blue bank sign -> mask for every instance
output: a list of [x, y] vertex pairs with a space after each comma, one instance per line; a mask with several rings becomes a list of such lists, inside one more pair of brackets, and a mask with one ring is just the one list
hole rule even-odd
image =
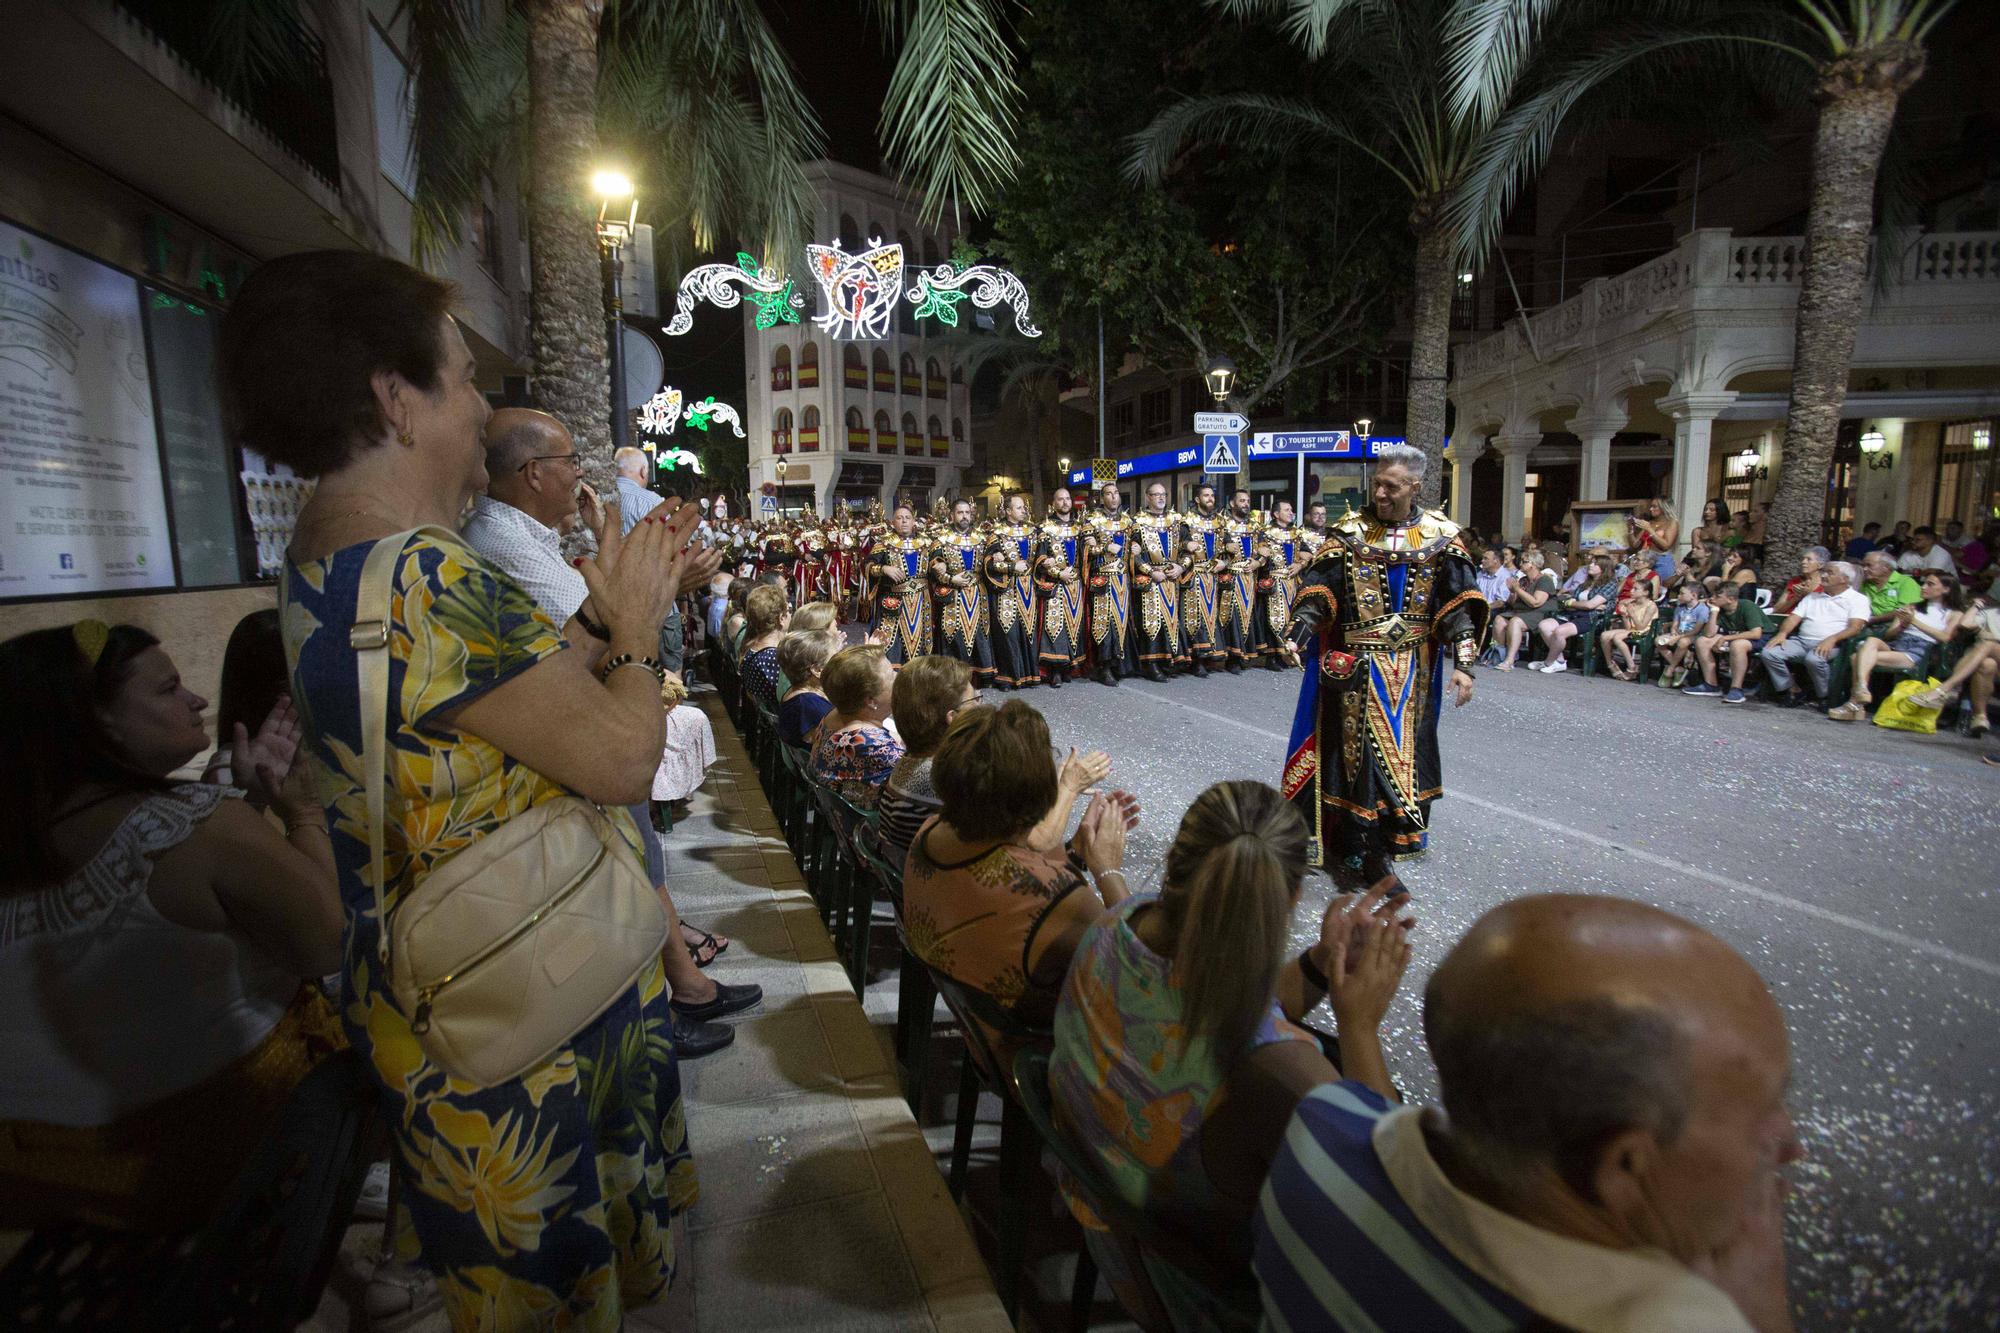
[[[1373, 459], [1381, 447], [1405, 443], [1405, 436], [1355, 436], [1345, 431], [1299, 431], [1295, 432], [1259, 432], [1254, 435], [1247, 451], [1251, 461], [1295, 457]], [[1203, 458], [1201, 445], [1189, 445], [1117, 461], [1118, 479], [1202, 468]], [[1092, 476], [1087, 466], [1068, 473], [1068, 485], [1089, 485]]]

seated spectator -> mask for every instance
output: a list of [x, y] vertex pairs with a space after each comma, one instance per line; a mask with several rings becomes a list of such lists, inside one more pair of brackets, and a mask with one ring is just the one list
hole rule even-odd
[[1996, 676], [2000, 674], [2000, 611], [1989, 601], [1969, 609], [1963, 624], [1976, 632], [1976, 640], [1961, 656], [1953, 671], [1935, 688], [1915, 695], [1913, 700], [1921, 706], [1948, 709], [1956, 700], [1961, 688], [1968, 688], [1971, 713], [1968, 724], [1968, 735], [1982, 737], [1989, 729], [1988, 707], [1994, 692]]
[[1476, 575], [1477, 586], [1492, 608], [1493, 614], [1498, 614], [1511, 596], [1507, 573], [1503, 566], [1503, 555], [1498, 549], [1489, 548], [1481, 554], [1479, 570]]
[[1700, 588], [1692, 584], [1684, 584], [1677, 594], [1672, 611], [1672, 619], [1655, 639], [1655, 651], [1665, 655], [1658, 686], [1663, 689], [1677, 689], [1684, 682], [1695, 643], [1710, 632], [1708, 627], [1714, 609], [1702, 597]]
[[1753, 561], [1740, 549], [1725, 551], [1714, 573], [1704, 577], [1704, 594], [1711, 593], [1725, 582], [1748, 588], [1755, 588], [1759, 581], [1759, 573]]
[[1591, 570], [1587, 560], [1578, 563], [1560, 583], [1558, 593], [1559, 605], [1562, 596], [1574, 596], [1588, 584], [1591, 576]]
[[1762, 502], [1745, 514], [1742, 532], [1741, 548], [1749, 560], [1757, 564], [1763, 563], [1766, 558], [1767, 537], [1770, 502]]
[[777, 709], [780, 739], [787, 745], [805, 747], [811, 733], [832, 708], [822, 686], [822, 672], [830, 658], [844, 646], [844, 637], [838, 630], [826, 628], [812, 631], [790, 630], [776, 649], [781, 679], [792, 682], [781, 698]]
[[[1978, 536], [1966, 536], [1952, 552], [1958, 566], [1959, 576], [1967, 588], [1975, 586], [1972, 580], [1989, 569], [1996, 549], [2000, 549], [2000, 520], [1988, 520]], [[1961, 526], [1955, 523], [1951, 527]]]
[[1881, 546], [1893, 556], [1899, 557], [1910, 546], [1912, 523], [1908, 520], [1901, 520], [1896, 523], [1890, 535], [1881, 542]]
[[1556, 578], [1544, 572], [1534, 558], [1524, 556], [1520, 571], [1508, 579], [1510, 601], [1495, 625], [1494, 638], [1505, 646], [1505, 656], [1495, 669], [1503, 671], [1513, 670], [1521, 647], [1544, 620], [1557, 613], [1553, 600], [1557, 587]]
[[704, 610], [704, 624], [707, 635], [711, 640], [722, 640], [725, 617], [729, 614], [732, 602], [731, 592], [737, 580], [725, 569], [712, 576], [708, 588], [708, 598]]
[[1842, 644], [1864, 630], [1869, 614], [1868, 600], [1851, 586], [1855, 570], [1845, 562], [1830, 562], [1819, 571], [1821, 590], [1804, 596], [1759, 653], [1779, 706], [1796, 706], [1803, 701], [1792, 678], [1793, 665], [1803, 662], [1815, 695], [1824, 699], [1830, 679], [1832, 661]]
[[345, 1042], [338, 1017], [314, 980], [340, 967], [343, 922], [331, 843], [309, 765], [235, 733], [234, 778], [284, 823], [283, 833], [229, 788], [169, 779], [208, 747], [203, 700], [186, 687], [168, 655], [144, 629], [90, 620], [22, 635], [0, 645], [0, 740], [9, 759], [0, 771], [9, 813], [0, 840], [0, 1228], [29, 1229], [67, 1220], [152, 1231], [188, 1230], [206, 1221], [298, 1081]]
[[1707, 549], [1698, 545], [1690, 548], [1671, 577], [1666, 580], [1663, 587], [1664, 598], [1673, 600], [1683, 586], [1693, 586], [1701, 593], [1705, 594], [1715, 563]]
[[1859, 534], [1848, 541], [1843, 551], [1843, 557], [1852, 562], [1857, 562], [1880, 548], [1879, 538], [1882, 526], [1879, 522], [1871, 521], [1863, 525]]
[[1966, 619], [1967, 601], [1957, 579], [1933, 570], [1925, 574], [1921, 584], [1921, 601], [1894, 612], [1887, 637], [1864, 637], [1858, 642], [1852, 665], [1852, 680], [1849, 701], [1829, 710], [1828, 718], [1845, 723], [1867, 719], [1867, 706], [1874, 701], [1868, 679], [1876, 668], [1912, 670], [1920, 681], [1937, 648], [1955, 637]]
[[894, 670], [880, 646], [863, 644], [844, 649], [833, 655], [822, 672], [823, 687], [832, 707], [808, 738], [812, 748], [809, 770], [813, 778], [859, 808], [872, 809], [894, 764], [904, 754], [904, 747], [882, 724], [891, 716]]
[[1731, 513], [1726, 502], [1718, 499], [1712, 499], [1704, 503], [1699, 524], [1689, 535], [1690, 545], [1700, 544], [1715, 549], [1721, 549], [1730, 532]]
[[746, 628], [740, 651], [741, 675], [745, 692], [765, 708], [775, 710], [778, 698], [777, 686], [779, 671], [776, 649], [789, 626], [791, 614], [779, 589], [759, 585], [746, 598]]
[[1821, 590], [1820, 573], [1831, 557], [1826, 548], [1821, 546], [1811, 546], [1801, 553], [1799, 574], [1788, 580], [1770, 608], [1773, 615], [1781, 618], [1792, 613], [1803, 597]]
[[1615, 603], [1613, 624], [1600, 637], [1600, 651], [1612, 676], [1617, 680], [1630, 681], [1638, 679], [1639, 667], [1637, 640], [1641, 640], [1653, 629], [1658, 616], [1658, 605], [1646, 591], [1649, 582], [1658, 583], [1650, 571], [1642, 568], [1627, 579], [1627, 584], [1637, 590]]
[[222, 786], [241, 786], [234, 773], [235, 748], [258, 736], [286, 747], [276, 767], [288, 769], [298, 738], [298, 719], [289, 699], [289, 684], [277, 609], [267, 608], [245, 614], [231, 632], [223, 658], [215, 727], [216, 747], [203, 771], [202, 781]]
[[1558, 594], [1556, 602], [1561, 614], [1545, 618], [1536, 629], [1547, 650], [1545, 661], [1530, 668], [1550, 675], [1568, 670], [1565, 649], [1576, 635], [1593, 632], [1609, 610], [1618, 581], [1612, 573], [1610, 559], [1602, 555], [1592, 555], [1582, 569], [1588, 581], [1576, 594]]
[[933, 756], [952, 722], [963, 712], [980, 704], [982, 695], [973, 687], [971, 665], [957, 658], [929, 655], [912, 659], [897, 674], [892, 694], [893, 712], [905, 750], [887, 778], [877, 806], [876, 834], [881, 848], [893, 865], [904, 865], [911, 844], [925, 820], [942, 808], [931, 775]]
[[[1751, 656], [1773, 625], [1748, 591], [1730, 583], [1718, 587], [1710, 602], [1716, 611], [1708, 626], [1708, 633], [1694, 640], [1694, 650], [1700, 670], [1700, 682], [1683, 687], [1683, 693], [1696, 696], [1720, 696], [1725, 703], [1739, 704], [1746, 701], [1743, 688]], [[1725, 693], [1718, 685], [1718, 658], [1727, 658], [1731, 680]]]
[[[666, 733], [662, 756], [652, 783], [651, 803], [662, 819], [660, 827], [670, 828], [672, 821], [686, 815], [688, 802], [705, 781], [707, 769], [716, 762], [717, 756], [712, 723], [700, 708], [687, 704], [688, 691], [684, 679], [670, 672], [662, 688], [666, 714]], [[715, 936], [683, 924], [690, 933], [690, 947], [713, 948], [718, 944]]]
[[1783, 1166], [1803, 1156], [1786, 1103], [1791, 1060], [1783, 1013], [1751, 965], [1704, 929], [1646, 905], [1610, 897], [1542, 895], [1515, 899], [1484, 915], [1446, 957], [1425, 988], [1423, 1032], [1438, 1072], [1442, 1108], [1395, 1108], [1375, 1090], [1352, 1081], [1318, 1087], [1301, 1102], [1264, 1187], [1253, 1232], [1267, 1328], [1460, 1331], [1475, 1329], [1664, 1330], [1734, 1333], [1791, 1329], [1785, 1274]]
[[1957, 566], [1950, 552], [1937, 542], [1934, 530], [1927, 526], [1920, 526], [1911, 533], [1909, 545], [1897, 556], [1897, 568], [1907, 573], [1913, 573], [1925, 570], [1937, 570], [1956, 576]]
[[[1054, 762], [1047, 725], [1033, 707], [1015, 699], [998, 708], [969, 708], [948, 728], [933, 759], [931, 780], [941, 806], [912, 839], [905, 870], [903, 916], [911, 947], [928, 967], [990, 998], [1012, 1021], [1030, 1028], [1047, 1028], [1078, 942], [1094, 920], [1129, 896], [1122, 870], [1126, 834], [1139, 809], [1128, 793], [1098, 793], [1091, 801], [1073, 838], [1064, 842], [1073, 803], [1109, 772], [1109, 757], [1097, 752]], [[1002, 1060], [1011, 1060], [1013, 1044], [1001, 1041]]]
[[1237, 1326], [1218, 1312], [1256, 1306], [1247, 1225], [1294, 1108], [1309, 1091], [1342, 1077], [1317, 1040], [1297, 1024], [1325, 995], [1332, 1000], [1343, 1069], [1385, 1104], [1395, 1098], [1378, 1031], [1410, 956], [1407, 931], [1379, 908], [1388, 886], [1334, 900], [1306, 954], [1292, 955], [1289, 937], [1307, 866], [1305, 821], [1270, 786], [1239, 779], [1215, 784], [1191, 804], [1165, 857], [1159, 894], [1133, 898], [1105, 914], [1081, 941], [1056, 1013], [1049, 1088], [1056, 1122], [1115, 1188], [1119, 1199], [1200, 1256], [1201, 1272], [1190, 1273], [1177, 1263], [1148, 1263], [1135, 1246], [1115, 1238], [1085, 1199], [1071, 1198], [1096, 1261], [1135, 1313], [1159, 1303], [1173, 1329]]
[[1897, 570], [1894, 561], [1887, 553], [1877, 550], [1864, 557], [1860, 567], [1862, 576], [1858, 589], [1870, 604], [1870, 625], [1885, 625], [1891, 622], [1900, 611], [1919, 602], [1922, 596], [1917, 580]]

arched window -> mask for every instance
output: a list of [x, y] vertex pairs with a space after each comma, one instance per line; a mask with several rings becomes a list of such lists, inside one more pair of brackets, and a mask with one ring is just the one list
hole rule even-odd
[[808, 341], [800, 349], [797, 365], [796, 382], [799, 388], [816, 387], [819, 383], [819, 349], [817, 343]]
[[950, 375], [951, 384], [962, 385], [964, 381], [964, 373], [962, 364], [955, 363], [951, 366]]
[[862, 240], [859, 227], [851, 214], [843, 213], [840, 218], [837, 242], [842, 249], [852, 252], [860, 247]]
[[848, 387], [867, 388], [869, 383], [867, 366], [861, 350], [851, 343], [842, 348], [843, 380]]
[[896, 433], [889, 414], [886, 410], [877, 410], [874, 419], [877, 451], [881, 453], [896, 453]]
[[777, 454], [786, 454], [791, 452], [792, 446], [793, 415], [789, 408], [781, 408], [775, 413], [772, 442], [772, 453]]
[[857, 248], [867, 247], [875, 241], [886, 237], [888, 233], [879, 221], [871, 220], [866, 236], [857, 238]]
[[799, 447], [802, 452], [817, 452], [820, 448], [820, 413], [817, 406], [808, 405], [803, 408], [800, 420]]
[[962, 418], [954, 417], [952, 421], [951, 438], [954, 442], [964, 442], [964, 430]]
[[886, 350], [879, 345], [874, 348], [872, 356], [873, 376], [873, 385], [876, 390], [893, 392], [896, 386], [895, 375]]
[[791, 352], [789, 346], [781, 343], [774, 349], [771, 374], [771, 387], [775, 392], [792, 388], [792, 375]]
[[900, 356], [901, 387], [903, 392], [913, 395], [919, 395], [922, 391], [922, 383], [918, 376], [915, 359], [912, 354], [905, 352]]
[[947, 387], [943, 371], [937, 358], [927, 358], [925, 367], [926, 391], [930, 397], [941, 398], [945, 396]]
[[902, 418], [903, 445], [905, 454], [915, 454], [919, 455], [923, 453], [923, 441], [920, 434], [917, 421], [913, 413], [905, 413]]
[[931, 453], [936, 456], [944, 456], [948, 454], [948, 442], [945, 436], [942, 422], [938, 416], [933, 415], [928, 418], [928, 433]]
[[851, 451], [867, 452], [871, 444], [866, 416], [858, 406], [849, 406], [845, 415], [847, 448]]

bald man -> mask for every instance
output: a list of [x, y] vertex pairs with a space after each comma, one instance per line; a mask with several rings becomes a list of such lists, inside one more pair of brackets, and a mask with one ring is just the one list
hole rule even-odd
[[1268, 1323], [1294, 1330], [1571, 1328], [1579, 1333], [1778, 1333], [1791, 1327], [1785, 1284], [1780, 1167], [1802, 1155], [1786, 1105], [1789, 1044], [1781, 1011], [1754, 968], [1724, 943], [1690, 922], [1636, 902], [1607, 897], [1546, 895], [1513, 900], [1480, 919], [1434, 972], [1423, 1002], [1426, 1040], [1439, 1071], [1443, 1108], [1395, 1108], [1360, 1083], [1327, 1083], [1303, 1100], [1268, 1179], [1256, 1223], [1256, 1267]]

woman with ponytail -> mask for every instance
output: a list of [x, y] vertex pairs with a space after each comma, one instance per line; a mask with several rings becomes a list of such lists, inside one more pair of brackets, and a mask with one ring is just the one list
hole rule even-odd
[[[1273, 788], [1253, 780], [1216, 783], [1191, 805], [1165, 858], [1160, 894], [1135, 896], [1100, 918], [1080, 944], [1056, 1013], [1049, 1086], [1058, 1122], [1116, 1187], [1120, 1201], [1189, 1243], [1185, 1254], [1153, 1255], [1112, 1234], [1082, 1198], [1070, 1199], [1099, 1264], [1133, 1315], [1147, 1326], [1188, 1330], [1255, 1322], [1257, 1291], [1249, 1269], [1248, 1220], [1295, 1105], [1311, 1088], [1344, 1076], [1395, 1099], [1379, 1039], [1379, 1026], [1408, 962], [1407, 925], [1391, 918], [1383, 886], [1330, 904], [1314, 946], [1289, 958], [1288, 936], [1307, 868], [1305, 823]], [[1330, 999], [1337, 1023], [1340, 1070], [1298, 1021], [1323, 998]]]

